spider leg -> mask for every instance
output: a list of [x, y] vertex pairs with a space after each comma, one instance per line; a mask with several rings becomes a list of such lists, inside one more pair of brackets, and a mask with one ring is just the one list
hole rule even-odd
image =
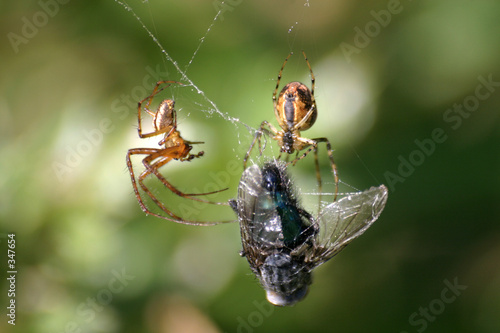
[[[172, 114], [172, 124], [163, 128], [159, 129], [155, 132], [150, 134], [155, 135], [157, 135], [166, 132], [167, 129], [169, 129], [168, 133], [164, 135], [164, 136], [158, 143], [158, 145], [163, 146], [170, 138], [170, 137], [173, 133], [173, 132], [177, 130], [177, 117], [176, 110], [172, 108], [171, 110]], [[189, 144], [186, 140], [185, 142]], [[154, 134], [154, 133], [156, 133], [158, 134]], [[180, 137], [180, 132], [179, 135]]]
[[[148, 215], [152, 215], [166, 220], [189, 225], [212, 225], [235, 222], [237, 220], [219, 221], [201, 221], [185, 220], [171, 211], [161, 202], [158, 199], [146, 185], [144, 181], [150, 174], [154, 174], [159, 181], [172, 192], [180, 197], [211, 204], [226, 205], [230, 203], [213, 202], [196, 198], [194, 196], [206, 195], [220, 192], [227, 189], [204, 193], [186, 194], [180, 191], [169, 182], [160, 174], [159, 169], [164, 165], [174, 159], [181, 161], [188, 161], [203, 156], [204, 152], [202, 151], [197, 154], [189, 154], [191, 148], [190, 144], [196, 144], [204, 142], [190, 142], [183, 140], [178, 132], [175, 134], [177, 128], [177, 119], [173, 100], [164, 100], [156, 112], [150, 111], [150, 106], [154, 97], [164, 89], [174, 83], [182, 85], [182, 83], [174, 81], [158, 81], [155, 86], [152, 94], [139, 102], [137, 111], [138, 121], [138, 132], [140, 138], [152, 137], [165, 133], [164, 137], [159, 143], [160, 146], [166, 144], [172, 139], [170, 145], [175, 142], [181, 143], [172, 147], [164, 148], [142, 148], [130, 149], [127, 153], [126, 160], [134, 191], [136, 197], [142, 210]], [[154, 117], [153, 122], [154, 131], [150, 133], [142, 133], [142, 119], [141, 115], [142, 109], [150, 115]], [[142, 161], [145, 168], [137, 178], [132, 165], [131, 158], [132, 155], [146, 155]], [[140, 192], [137, 184], [138, 182], [142, 190], [165, 214], [155, 213], [148, 209], [143, 199], [144, 194]], [[170, 138], [175, 133], [174, 139]], [[162, 84], [168, 84], [162, 88]], [[168, 121], [169, 117], [173, 121]], [[164, 118], [167, 121], [165, 125]], [[160, 117], [157, 122], [157, 117]]]
[[[158, 216], [160, 215], [154, 213], [147, 208], [139, 193], [136, 183], [135, 176], [133, 172], [130, 156], [136, 154], [144, 154], [148, 155], [145, 159], [158, 153], [160, 149], [138, 148], [129, 150], [127, 156], [127, 164], [131, 172], [132, 182], [134, 187], [134, 191], [138, 200], [142, 210], [147, 214]], [[173, 220], [178, 221], [182, 220], [181, 218], [173, 213], [162, 204], [143, 182], [145, 177], [150, 173], [148, 169], [145, 169], [141, 174], [138, 179], [139, 184], [144, 192], [150, 197], [153, 202]], [[168, 159], [171, 160], [172, 158]]]
[[[142, 210], [147, 214], [155, 215], [146, 207], [144, 203], [137, 186], [137, 183], [132, 164], [130, 157], [133, 155], [137, 155], [141, 154], [144, 155], [148, 155], [156, 153], [159, 149], [147, 148], [136, 148], [128, 150], [126, 158], [127, 167], [128, 167], [135, 195], [137, 199]], [[140, 182], [141, 187], [150, 197], [154, 197], [150, 191]], [[171, 217], [176, 217], [175, 215]]]
[[[148, 195], [168, 216], [161, 215], [153, 212], [148, 209], [145, 204], [142, 198], [138, 189], [134, 171], [133, 168], [130, 157], [133, 155], [149, 155], [157, 153], [159, 149], [149, 148], [138, 148], [134, 149], [131, 149], [128, 151], [126, 159], [132, 182], [135, 194], [141, 208], [147, 215], [151, 215], [160, 218], [174, 222], [188, 225], [192, 225], [207, 226], [225, 223], [230, 223], [235, 222], [235, 220], [219, 221], [197, 221], [185, 220], [176, 215], [169, 210], [160, 202], [157, 199], [151, 192], [142, 182], [142, 180], [139, 180], [141, 187]], [[143, 173], [147, 172], [146, 169]]]
[[[281, 149], [278, 155], [278, 158], [276, 159], [281, 160], [282, 154], [282, 152]], [[286, 155], [285, 161], [288, 162], [288, 155]]]
[[172, 218], [155, 213], [148, 211], [144, 213], [148, 214], [146, 215], [151, 215], [162, 219], [178, 223], [187, 225], [200, 226], [211, 226], [220, 224], [231, 223], [237, 222], [237, 220], [214, 221], [200, 221], [186, 220], [181, 218], [177, 219]]
[[275, 89], [273, 93], [273, 98], [272, 96], [273, 101], [275, 116], [278, 120], [279, 122], [280, 120], [279, 113], [278, 113], [276, 97], [278, 90], [283, 71], [286, 64], [289, 58], [293, 53], [294, 52], [290, 52], [290, 54], [286, 57], [284, 62], [283, 62], [282, 66], [278, 75], [277, 81]]
[[[145, 98], [138, 103], [138, 133], [140, 138], [145, 138], [159, 135], [168, 132], [166, 137], [170, 135], [174, 131], [176, 127], [175, 123], [171, 128], [167, 127], [148, 133], [142, 133], [142, 126], [141, 115], [142, 105], [146, 102], [144, 109], [147, 113], [154, 117], [157, 113], [150, 111], [150, 105], [155, 95], [159, 93], [166, 88], [175, 83], [176, 84], [183, 85], [182, 83], [175, 81], [158, 81], [156, 84], [154, 89], [151, 95]], [[175, 117], [176, 115], [175, 110], [173, 110], [174, 122], [176, 121]], [[167, 83], [169, 84], [159, 89], [159, 87], [163, 84]]]
[[[179, 190], [166, 180], [166, 178], [157, 170], [161, 167], [169, 162], [176, 157], [172, 157], [171, 152], [176, 151], [179, 147], [171, 147], [163, 149], [159, 149], [154, 153], [150, 154], [143, 159], [143, 163], [146, 168], [139, 177], [139, 182], [143, 187], [143, 181], [149, 174], [153, 174], [171, 191], [178, 196], [205, 203], [220, 205], [227, 205], [227, 203], [214, 202], [207, 200], [197, 198], [194, 196], [203, 196], [218, 193], [227, 190], [228, 188], [210, 192], [200, 193], [191, 193], [187, 194]], [[203, 151], [195, 155], [191, 154], [185, 157], [178, 157], [179, 161], [188, 161], [203, 156], [204, 152]], [[157, 199], [152, 197], [152, 200], [163, 210], [164, 205], [160, 203]], [[154, 163], [150, 163], [153, 161], [158, 158], [160, 159]]]
[[[290, 163], [289, 158], [290, 154], [287, 154], [285, 159], [287, 166], [291, 164], [293, 167], [300, 160], [306, 157], [310, 152], [314, 150], [315, 160], [315, 164], [316, 176], [318, 184], [319, 200], [319, 207], [321, 206], [322, 192], [322, 185], [321, 176], [317, 151], [317, 144], [315, 141], [302, 137], [297, 138], [302, 144], [302, 148], [301, 150], [297, 149], [295, 157]], [[310, 148], [301, 155], [299, 156], [300, 151], [304, 149], [310, 146]], [[281, 157], [281, 152], [280, 155]]]
[[[333, 153], [330, 142], [327, 138], [317, 138], [312, 140], [316, 141], [318, 143], [323, 142], [326, 144], [327, 152], [329, 159], [330, 159], [330, 163], [335, 184], [335, 190], [334, 201], [337, 199], [339, 179], [336, 164], [333, 157]], [[319, 170], [319, 165], [318, 168]]]
[[304, 51], [302, 51], [303, 54], [308, 67], [310, 71], [311, 79], [311, 93], [312, 105], [308, 112], [307, 113], [299, 122], [295, 124], [291, 130], [300, 129], [309, 119], [316, 110], [317, 108], [316, 102], [314, 97], [315, 81], [315, 77], [312, 70], [311, 66], [306, 55]]
[[310, 71], [311, 79], [311, 92], [313, 104], [315, 106], [314, 92], [315, 86], [315, 77], [312, 70], [311, 66], [306, 55], [304, 51], [302, 50], [303, 55]]
[[164, 133], [168, 132], [163, 139], [161, 139], [158, 143], [160, 146], [164, 144], [166, 140], [176, 129], [175, 127], [167, 127], [148, 133], [141, 133], [142, 129], [138, 129], [140, 138], [147, 138], [157, 136]]
[[[168, 137], [175, 129], [175, 126], [170, 127], [166, 127], [149, 133], [142, 133], [141, 109], [140, 102], [140, 104], [139, 102], [138, 113], [138, 134], [140, 138], [146, 138], [155, 136], [168, 132], [168, 134], [164, 137]], [[149, 109], [146, 109], [146, 111], [154, 116], [156, 114], [152, 113]], [[160, 142], [164, 141], [164, 139], [161, 141]], [[162, 144], [161, 142], [160, 145]]]
[[318, 155], [317, 150], [318, 144], [323, 141], [326, 144], [328, 157], [329, 157], [335, 184], [335, 188], [334, 201], [336, 200], [338, 193], [338, 185], [339, 181], [337, 169], [333, 156], [333, 152], [329, 140], [326, 138], [317, 138], [315, 139], [297, 138], [302, 142], [308, 146], [310, 146], [304, 154], [293, 161], [293, 165], [299, 160], [305, 158], [313, 149], [315, 153], [315, 161], [316, 171], [320, 193], [322, 188], [319, 167]]
[[[145, 111], [149, 113], [150, 115], [154, 116], [155, 114], [156, 113], [150, 111], [149, 108], [152, 101], [155, 95], [159, 93], [166, 88], [167, 88], [172, 84], [176, 84], [183, 85], [181, 82], [165, 80], [161, 81], [158, 81], [155, 86], [152, 93], [147, 97], [142, 100], [139, 103], [139, 109], [146, 100], [147, 102], [145, 106]], [[163, 84], [168, 84], [160, 89], [158, 88]]]
[[[321, 206], [322, 194], [323, 194], [322, 187], [321, 176], [319, 164], [318, 151], [318, 147], [317, 143], [314, 147], [314, 154], [315, 164], [316, 176], [318, 183], [319, 196], [318, 199], [319, 203], [318, 208], [318, 217], [320, 210]], [[336, 193], [333, 202], [334, 200], [335, 202], [337, 193]]]
[[297, 130], [299, 129], [306, 123], [316, 110], [316, 105], [314, 101], [313, 104], [309, 110], [306, 114], [300, 121], [293, 125], [293, 126], [291, 129], [291, 131]]
[[[263, 131], [273, 139], [276, 140], [276, 135], [277, 137], [278, 132], [274, 126], [268, 122], [267, 121], [263, 121], [260, 126], [259, 130], [256, 131], [252, 142], [244, 158], [243, 163], [243, 167], [245, 171], [246, 167], [247, 161], [256, 142], [258, 139], [259, 145], [259, 151], [261, 155], [262, 153], [261, 142], [261, 138]], [[267, 126], [269, 128], [264, 128]]]

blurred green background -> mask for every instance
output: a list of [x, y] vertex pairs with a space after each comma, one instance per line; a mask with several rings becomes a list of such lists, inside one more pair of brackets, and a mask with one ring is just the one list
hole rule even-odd
[[[0, 50], [0, 268], [0, 331], [45, 332], [325, 332], [500, 332], [500, 210], [499, 205], [500, 9], [499, 1], [432, 0], [422, 1], [229, 1], [223, 8], [219, 1], [129, 1], [130, 6], [204, 96], [191, 86], [166, 88], [163, 97], [176, 99], [181, 134], [187, 139], [206, 142], [192, 151], [205, 150], [205, 157], [187, 163], [173, 162], [161, 169], [164, 175], [181, 189], [202, 191], [210, 182], [230, 189], [209, 198], [219, 202], [235, 196], [244, 153], [251, 140], [251, 131], [265, 119], [276, 125], [271, 98], [279, 68], [290, 50], [294, 52], [283, 74], [283, 83], [298, 79], [309, 85], [309, 74], [300, 51], [306, 50], [317, 80], [318, 123], [302, 135], [311, 138], [325, 136], [331, 140], [342, 183], [341, 192], [385, 183], [391, 189], [386, 209], [373, 227], [338, 256], [316, 270], [308, 298], [291, 308], [272, 308], [244, 258], [237, 256], [241, 248], [238, 223], [206, 227], [187, 226], [144, 215], [135, 199], [124, 159], [128, 148], [154, 147], [159, 139], [141, 140], [137, 137], [136, 102], [148, 95], [157, 79], [186, 81], [130, 11], [114, 1], [41, 1], [3, 1], [0, 5], [0, 30], [3, 39]], [[16, 234], [16, 326], [8, 325], [7, 233]], [[197, 220], [232, 220], [236, 218], [227, 206], [199, 206], [184, 200], [186, 215]], [[316, 185], [312, 156], [291, 170], [304, 194]], [[183, 203], [155, 184], [150, 184], [170, 208]], [[320, 151], [325, 185], [332, 187], [323, 146]], [[317, 198], [303, 194], [303, 201]], [[218, 9], [225, 9], [214, 22]], [[133, 164], [140, 170], [140, 157]]]

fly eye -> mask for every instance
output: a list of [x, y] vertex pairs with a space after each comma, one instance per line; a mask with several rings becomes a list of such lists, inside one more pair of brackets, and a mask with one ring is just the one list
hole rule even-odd
[[267, 178], [266, 176], [263, 180], [263, 187], [268, 191], [272, 191], [272, 190], [276, 183], [276, 179], [270, 175], [269, 174]]

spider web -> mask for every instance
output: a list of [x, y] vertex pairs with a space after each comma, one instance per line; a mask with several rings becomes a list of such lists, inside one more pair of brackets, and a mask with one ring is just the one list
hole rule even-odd
[[[200, 41], [196, 49], [188, 63], [183, 70], [175, 59], [174, 60], [162, 45], [151, 29], [146, 26], [144, 22], [126, 1], [118, 0], [114, 1], [124, 7], [124, 9], [130, 12], [140, 24], [159, 48], [166, 60], [172, 64], [181, 76], [181, 80], [188, 82], [196, 91], [197, 93], [201, 95], [206, 102], [208, 102], [211, 107], [205, 111], [211, 113], [215, 112], [226, 120], [233, 122], [239, 122], [239, 119], [231, 117], [229, 114], [221, 112], [215, 103], [210, 99], [206, 95], [187, 75], [187, 71], [192, 63], [194, 59], [218, 18], [221, 12], [220, 10], [214, 18], [213, 21]], [[143, 1], [146, 3], [149, 1]]]
[[[114, 0], [134, 17], [156, 45], [162, 54], [164, 60], [172, 65], [180, 76], [180, 81], [192, 88], [201, 99], [202, 103], [194, 102], [202, 112], [209, 117], [215, 114], [236, 127], [235, 133], [238, 144], [242, 147], [247, 147], [258, 128], [253, 127], [243, 122], [238, 118], [232, 116], [227, 112], [221, 110], [217, 105], [191, 78], [188, 74], [189, 69], [197, 57], [200, 50], [209, 38], [213, 28], [221, 21], [223, 14], [225, 1], [220, 1], [221, 7], [215, 14], [212, 20], [199, 40], [194, 51], [189, 60], [184, 66], [174, 59], [160, 41], [155, 28], [153, 15], [151, 14], [152, 23], [150, 28], [146, 23], [144, 19], [124, 0]], [[300, 28], [305, 19], [306, 11], [310, 5], [309, 0], [303, 1], [303, 10], [299, 10], [296, 18], [290, 22], [289, 27], [286, 32], [287, 40], [290, 51], [294, 50], [297, 40], [300, 39]], [[258, 156], [254, 153], [248, 164], [257, 163], [261, 164], [271, 156], [278, 156], [279, 150], [276, 143], [263, 134], [262, 148], [271, 150], [264, 157]], [[324, 198], [333, 196], [334, 193], [325, 192], [319, 193], [317, 187], [306, 186], [307, 190], [300, 194], [308, 196], [307, 201], [315, 202], [317, 205], [317, 196], [320, 195]], [[307, 180], [308, 185], [312, 184], [317, 185], [314, 175]], [[243, 151], [235, 152], [236, 157], [242, 161], [244, 152]], [[356, 188], [340, 181], [348, 187], [357, 191]], [[331, 186], [333, 181], [322, 183]], [[149, 6], [149, 1], [141, 1]], [[323, 206], [331, 202], [322, 202]], [[274, 116], [271, 110], [270, 117]], [[311, 163], [308, 167], [314, 167]], [[322, 147], [322, 153], [324, 153], [324, 148]], [[241, 131], [241, 127], [246, 129]], [[259, 149], [255, 147], [255, 152]]]
[[[195, 89], [198, 94], [199, 94], [208, 105], [201, 111], [211, 114], [215, 113], [224, 119], [236, 125], [243, 125], [249, 132], [254, 133], [257, 129], [243, 122], [238, 118], [233, 117], [226, 112], [222, 112], [218, 107], [215, 102], [208, 97], [203, 90], [199, 88], [187, 74], [189, 68], [195, 59], [199, 51], [202, 47], [215, 24], [219, 21], [224, 10], [225, 1], [220, 1], [221, 8], [215, 15], [211, 23], [208, 27], [204, 34], [199, 40], [198, 44], [190, 59], [183, 69], [176, 60], [174, 60], [163, 46], [157, 37], [156, 38], [157, 32], [153, 33], [154, 28], [149, 28], [144, 21], [128, 3], [126, 0], [115, 0], [115, 2], [122, 6], [127, 11], [138, 21], [141, 26], [147, 33], [155, 44], [156, 44], [166, 60], [172, 64], [176, 70], [181, 76], [181, 81], [187, 82], [189, 86]], [[288, 42], [290, 46], [292, 50], [296, 35], [295, 31], [301, 19], [303, 19], [303, 14], [300, 19], [294, 22], [288, 30]], [[309, 0], [305, 0], [303, 7], [309, 7]], [[142, 3], [149, 3], [149, 0], [143, 0]], [[153, 22], [154, 26], [154, 18], [152, 16]]]

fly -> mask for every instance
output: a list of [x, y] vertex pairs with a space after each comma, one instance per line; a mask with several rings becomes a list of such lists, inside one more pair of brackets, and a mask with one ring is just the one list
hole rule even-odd
[[363, 234], [379, 216], [384, 208], [388, 194], [387, 188], [383, 185], [347, 196], [326, 206], [314, 217], [300, 206], [293, 183], [287, 173], [285, 162], [271, 161], [261, 167], [254, 165], [245, 170], [240, 181], [237, 198], [229, 202], [239, 218], [243, 249], [241, 255], [246, 257], [252, 270], [265, 290], [268, 301], [276, 306], [291, 306], [304, 298], [312, 281], [311, 276], [313, 269], [332, 258], [353, 240]]

